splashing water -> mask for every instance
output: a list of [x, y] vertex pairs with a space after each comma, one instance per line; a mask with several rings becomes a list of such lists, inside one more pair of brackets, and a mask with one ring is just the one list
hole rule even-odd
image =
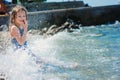
[[0, 74], [5, 74], [4, 76], [9, 80], [60, 80], [119, 80], [120, 78], [120, 41], [120, 23], [116, 22], [115, 24], [104, 25], [87, 27], [82, 27], [79, 29], [71, 33], [66, 32], [66, 31], [55, 34], [55, 35], [45, 39], [42, 37], [44, 36], [28, 34], [29, 37], [27, 38], [29, 45], [30, 50], [39, 58], [44, 62], [42, 63], [38, 63], [37, 65], [33, 58], [29, 55], [27, 50], [19, 50], [15, 52], [11, 49], [11, 46], [6, 47], [6, 54], [0, 54]]

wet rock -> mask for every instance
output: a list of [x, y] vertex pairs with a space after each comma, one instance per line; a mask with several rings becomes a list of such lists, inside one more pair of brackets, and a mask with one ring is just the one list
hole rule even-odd
[[41, 30], [42, 34], [45, 34], [45, 36], [51, 35], [51, 36], [58, 33], [59, 32], [63, 32], [61, 31], [67, 30], [69, 32], [73, 32], [73, 29], [80, 29], [78, 28], [82, 25], [75, 24], [72, 20], [70, 21], [66, 21], [63, 25], [59, 26], [55, 25], [50, 26], [47, 30], [46, 28], [44, 32], [42, 31]]
[[0, 31], [8, 31], [8, 26], [6, 25], [1, 25], [0, 27]]
[[0, 73], [0, 80], [7, 80], [7, 78], [5, 74], [6, 73]]
[[46, 35], [54, 35], [55, 34], [58, 27], [57, 25], [52, 25], [48, 30], [46, 33]]

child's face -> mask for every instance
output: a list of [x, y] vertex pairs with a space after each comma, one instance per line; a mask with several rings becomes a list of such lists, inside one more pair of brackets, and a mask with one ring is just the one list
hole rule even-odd
[[15, 23], [18, 25], [22, 25], [26, 19], [26, 15], [25, 11], [21, 10], [19, 11], [18, 11], [15, 19]]

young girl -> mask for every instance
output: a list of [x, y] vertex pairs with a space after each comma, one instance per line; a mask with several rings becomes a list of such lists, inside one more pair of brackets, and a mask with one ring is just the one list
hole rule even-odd
[[[18, 5], [14, 7], [11, 13], [10, 18], [10, 34], [12, 38], [12, 44], [14, 45], [14, 49], [16, 50], [20, 48], [25, 47], [25, 49], [27, 45], [26, 42], [27, 44], [26, 40], [27, 28], [28, 28], [27, 19], [27, 12], [25, 8], [22, 6]], [[41, 57], [37, 56], [33, 53], [32, 52], [32, 51], [28, 49], [28, 54], [32, 56], [33, 60], [35, 60], [36, 63], [39, 64], [43, 65], [44, 62], [44, 65], [53, 66], [56, 66], [51, 64], [46, 61], [45, 62], [42, 58], [41, 60]], [[72, 64], [72, 65], [69, 66], [71, 67], [76, 67], [76, 64]], [[61, 65], [60, 66], [62, 66], [63, 66], [63, 67], [67, 65], [65, 64]], [[56, 67], [57, 65], [59, 67], [57, 64]]]
[[27, 13], [26, 9], [22, 6], [20, 5], [16, 5], [18, 6], [15, 6], [12, 10], [10, 17], [10, 27], [9, 25], [10, 29], [9, 27], [10, 34], [12, 38], [12, 40], [11, 41], [15, 50], [20, 48], [28, 46], [27, 45], [26, 38], [28, 26], [27, 21]]
[[[27, 43], [26, 38], [28, 25], [27, 22], [27, 13], [26, 9], [22, 6], [20, 5], [18, 5], [14, 7], [11, 13], [10, 18], [10, 27], [9, 25], [10, 29], [9, 27], [10, 34], [12, 38], [11, 41], [13, 45], [14, 50], [21, 49], [22, 48], [23, 49], [27, 48]], [[30, 49], [26, 49], [28, 50], [28, 54], [32, 56], [34, 59], [39, 59], [37, 60], [36, 61], [36, 62], [41, 60], [33, 53], [32, 52]]]

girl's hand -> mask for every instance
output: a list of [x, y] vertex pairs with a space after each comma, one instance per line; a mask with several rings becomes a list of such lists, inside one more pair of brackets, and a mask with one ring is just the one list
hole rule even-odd
[[28, 26], [28, 24], [26, 20], [23, 20], [23, 28], [27, 28]]
[[23, 20], [23, 24], [25, 24], [25, 20]]

